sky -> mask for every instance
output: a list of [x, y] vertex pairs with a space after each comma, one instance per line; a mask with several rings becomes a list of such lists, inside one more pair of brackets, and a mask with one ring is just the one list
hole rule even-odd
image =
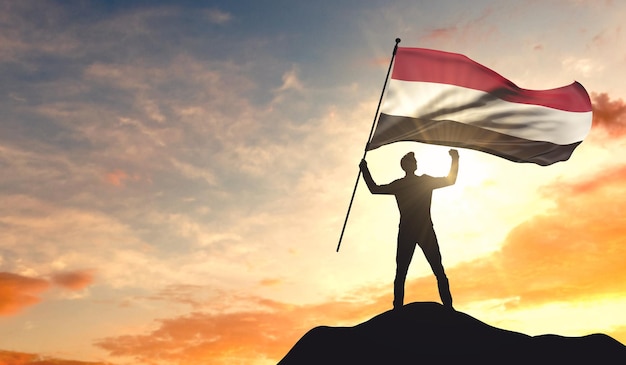
[[[550, 333], [571, 337], [603, 332], [626, 344], [626, 101], [626, 35], [623, 26], [626, 3], [619, 1], [551, 0], [547, 1], [279, 1], [0, 1], [0, 364], [16, 365], [48, 363], [60, 365], [276, 364], [302, 335], [315, 326], [353, 326], [391, 308], [398, 214], [393, 197], [372, 195], [359, 183], [339, 253], [335, 251], [394, 45], [429, 48], [464, 54], [527, 89], [551, 89], [579, 81], [591, 95], [594, 117], [591, 131], [569, 160], [545, 167], [515, 163], [476, 151], [461, 149], [458, 183], [434, 192], [432, 214], [456, 309], [493, 326], [534, 335]], [[404, 142], [369, 151], [366, 159], [377, 183], [386, 183], [402, 176], [399, 160], [408, 151], [416, 152], [419, 174], [446, 175], [450, 161], [446, 147]], [[423, 256], [417, 251], [408, 274], [405, 302], [439, 301], [435, 280]]]

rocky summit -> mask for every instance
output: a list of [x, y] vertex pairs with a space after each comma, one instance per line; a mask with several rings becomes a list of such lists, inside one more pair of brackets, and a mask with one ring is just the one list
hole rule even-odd
[[324, 364], [529, 364], [626, 364], [626, 346], [606, 334], [595, 334], [579, 337], [567, 337], [549, 334], [533, 336], [501, 329], [486, 324], [464, 313], [452, 310], [434, 302], [419, 302], [405, 305], [402, 309], [387, 311], [353, 327], [334, 327], [322, 326], [311, 329], [300, 339], [279, 363], [279, 365]]

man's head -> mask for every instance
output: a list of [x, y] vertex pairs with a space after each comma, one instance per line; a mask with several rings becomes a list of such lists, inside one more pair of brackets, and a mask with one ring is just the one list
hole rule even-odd
[[413, 152], [410, 152], [403, 156], [400, 162], [402, 169], [407, 173], [413, 173], [416, 171], [417, 167], [417, 162], [416, 160]]

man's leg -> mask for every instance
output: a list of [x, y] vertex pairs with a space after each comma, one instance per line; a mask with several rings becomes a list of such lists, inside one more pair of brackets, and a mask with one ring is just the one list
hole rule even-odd
[[398, 309], [402, 308], [404, 301], [404, 290], [405, 282], [409, 266], [415, 249], [416, 243], [408, 237], [399, 234], [398, 237], [396, 259], [397, 267], [394, 282], [394, 298], [393, 305], [394, 309]]
[[449, 282], [445, 273], [437, 239], [434, 230], [431, 229], [419, 243], [430, 266], [437, 280], [439, 293], [443, 304], [447, 307], [452, 308], [452, 298], [449, 287]]

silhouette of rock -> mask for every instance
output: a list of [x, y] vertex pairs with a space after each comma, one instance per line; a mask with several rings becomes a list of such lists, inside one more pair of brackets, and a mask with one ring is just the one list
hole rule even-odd
[[420, 302], [406, 305], [401, 310], [385, 312], [365, 322], [353, 327], [334, 327], [322, 326], [310, 329], [277, 365], [328, 364], [461, 364], [603, 364], [607, 363], [626, 364], [626, 346], [605, 334], [596, 334], [580, 337], [566, 337], [554, 335], [533, 336], [492, 327], [466, 314], [447, 309], [440, 304], [431, 302]]

